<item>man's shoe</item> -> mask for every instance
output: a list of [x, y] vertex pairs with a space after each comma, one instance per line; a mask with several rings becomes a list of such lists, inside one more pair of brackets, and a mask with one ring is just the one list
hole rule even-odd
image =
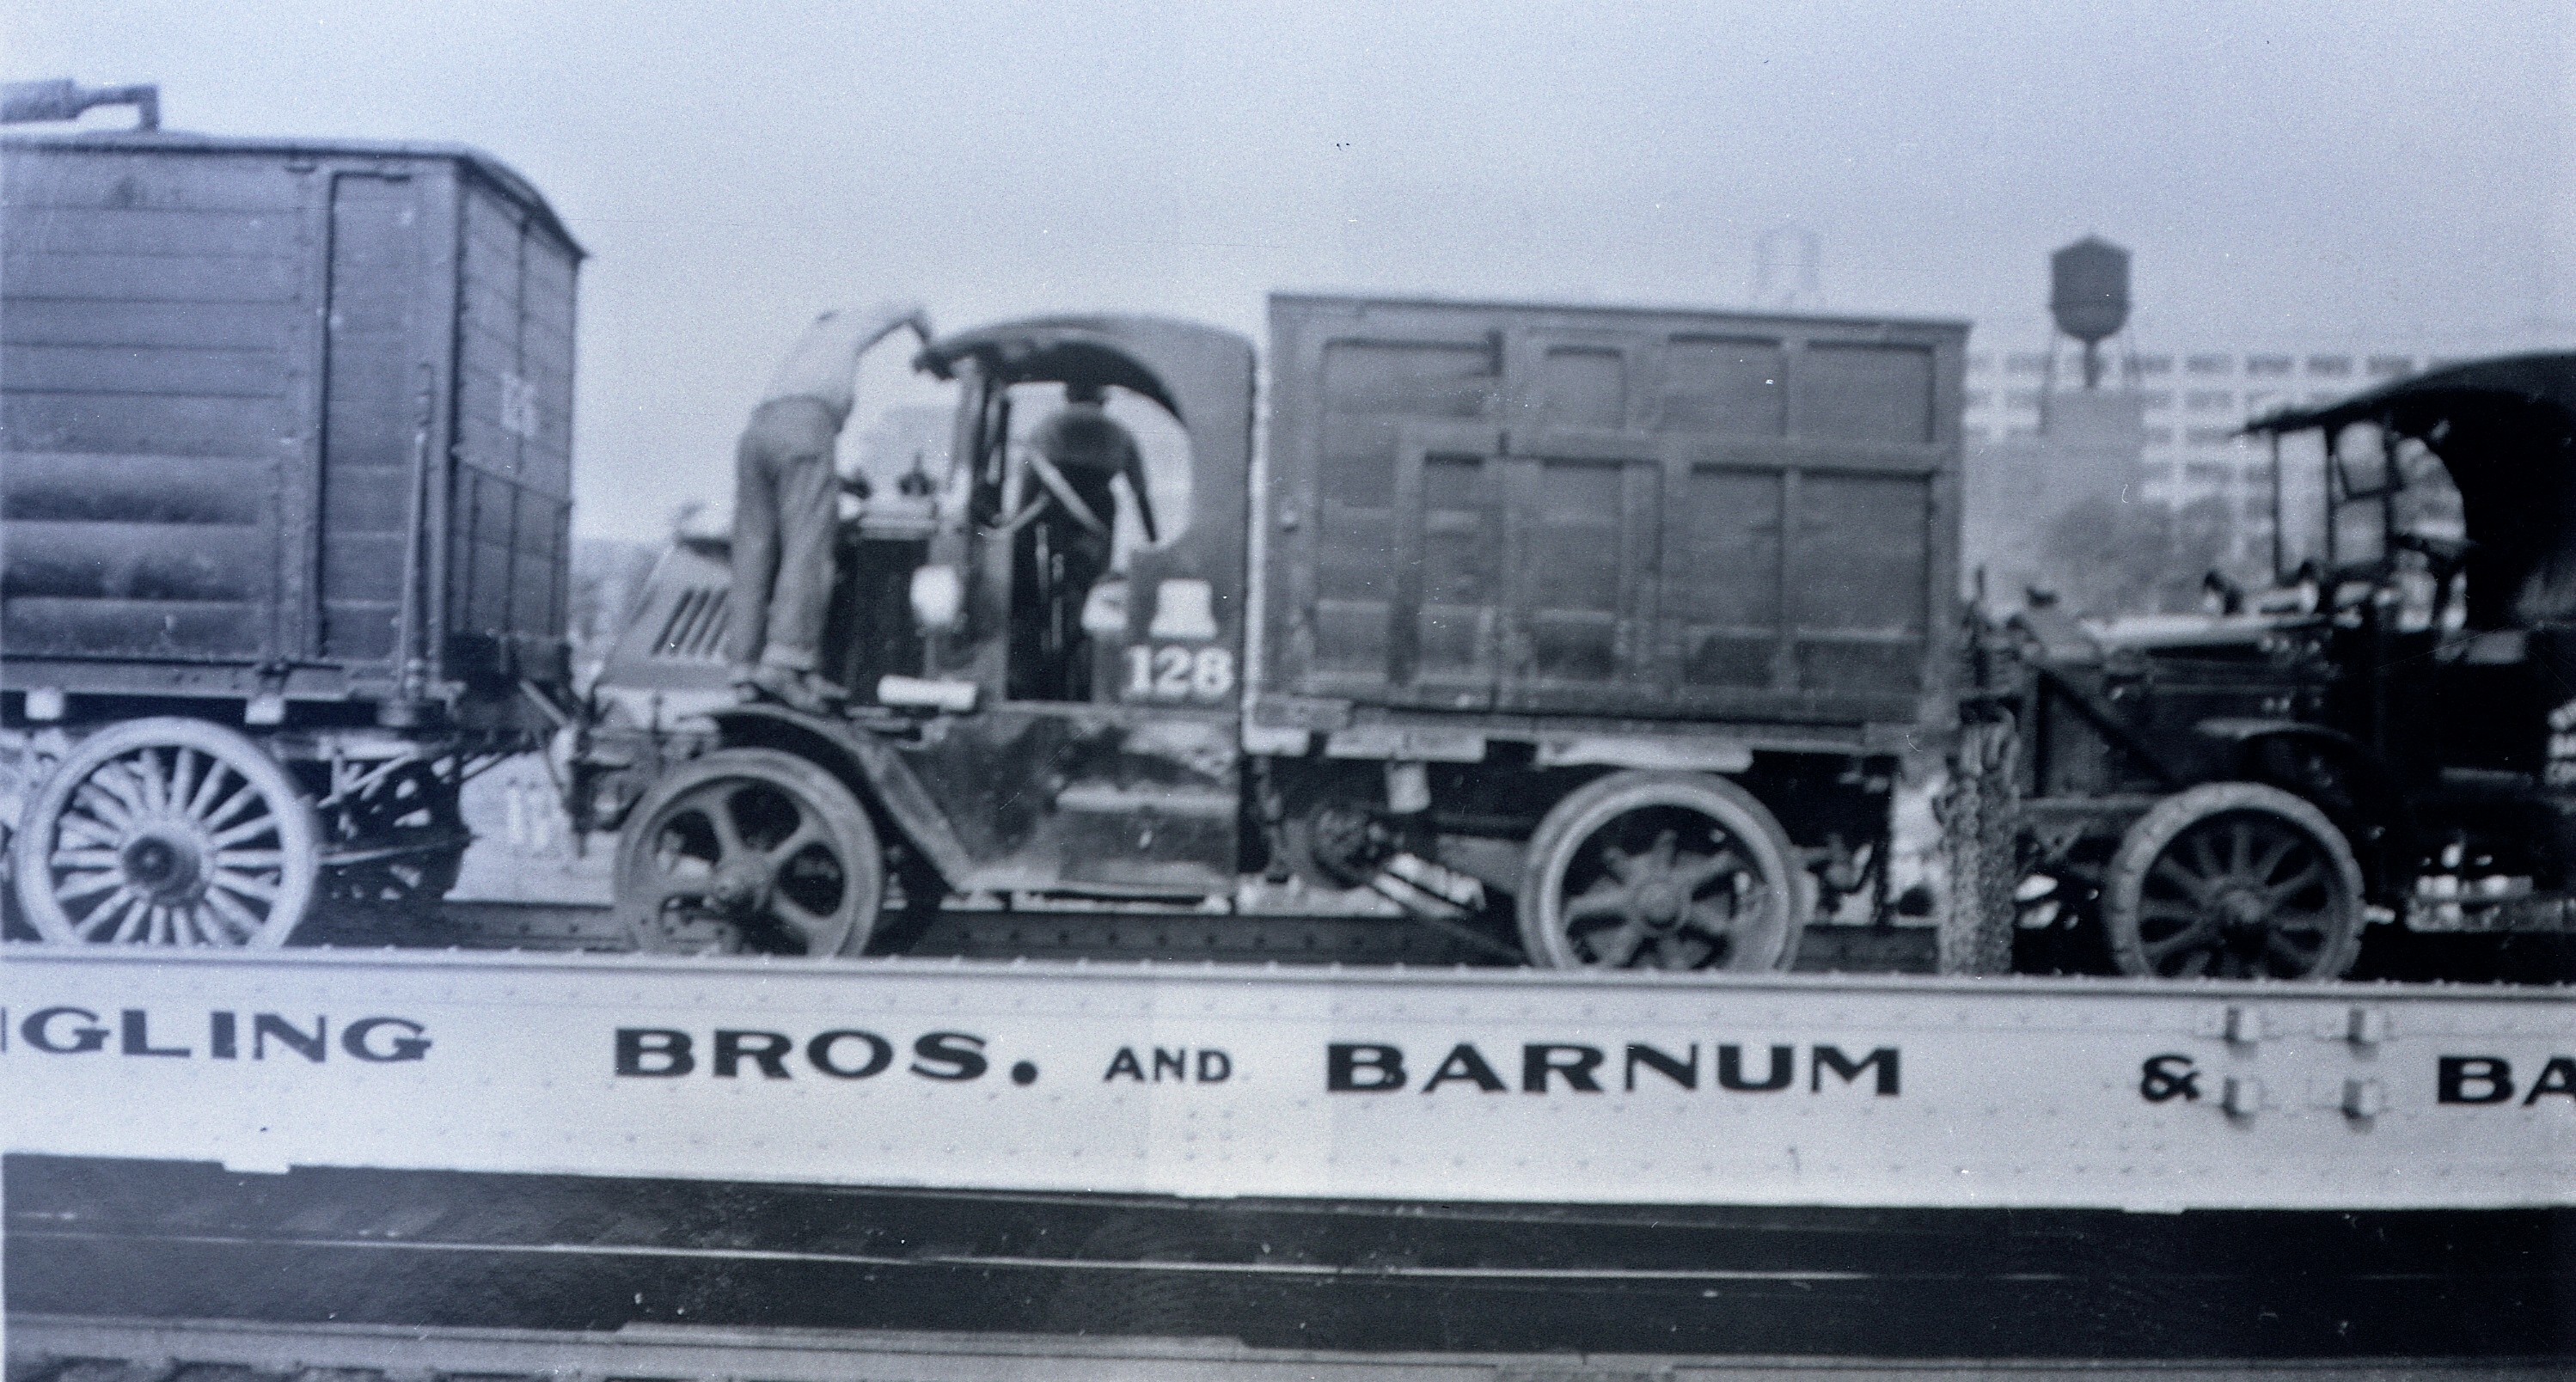
[[824, 715], [831, 714], [838, 699], [834, 689], [812, 674], [774, 667], [764, 666], [754, 673], [751, 685], [757, 694], [807, 714]]

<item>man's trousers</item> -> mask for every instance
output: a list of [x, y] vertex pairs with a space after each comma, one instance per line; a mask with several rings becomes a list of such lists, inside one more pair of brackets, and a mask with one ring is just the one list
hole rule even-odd
[[833, 462], [838, 420], [820, 401], [799, 397], [765, 402], [755, 411], [738, 445], [726, 658], [739, 678], [758, 665], [813, 673], [832, 585], [838, 485]]

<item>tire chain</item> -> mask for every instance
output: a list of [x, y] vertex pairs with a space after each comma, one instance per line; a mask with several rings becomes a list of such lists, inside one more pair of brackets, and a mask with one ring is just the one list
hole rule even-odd
[[1936, 937], [1941, 974], [2003, 974], [2012, 970], [2018, 824], [2018, 734], [2013, 722], [2007, 718], [1964, 725], [1950, 767], [1950, 781], [1936, 804], [1949, 878], [1948, 894]]

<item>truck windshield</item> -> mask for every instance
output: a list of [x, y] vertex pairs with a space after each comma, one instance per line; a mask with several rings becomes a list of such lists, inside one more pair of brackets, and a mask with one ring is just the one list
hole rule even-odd
[[2285, 434], [2278, 439], [2276, 572], [2285, 585], [2303, 571], [2321, 573], [2346, 605], [2385, 589], [2396, 597], [2401, 627], [2420, 628], [2457, 620], [2466, 606], [2460, 558], [2467, 545], [2461, 498], [2441, 460], [2416, 439], [2390, 435], [2374, 424], [2360, 422], [2331, 435], [2322, 430]]

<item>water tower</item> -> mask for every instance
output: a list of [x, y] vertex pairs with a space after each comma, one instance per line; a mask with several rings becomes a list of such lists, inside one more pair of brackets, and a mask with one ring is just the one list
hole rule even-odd
[[1801, 225], [1786, 222], [1766, 230], [1756, 239], [1756, 259], [1749, 303], [1758, 310], [1785, 311], [1813, 310], [1821, 304], [1820, 283], [1821, 240], [1816, 231]]
[[2050, 309], [2058, 330], [2082, 343], [2084, 383], [2088, 391], [2099, 386], [2101, 371], [2098, 344], [2121, 330], [2129, 316], [2129, 252], [2096, 236], [2090, 235], [2051, 254], [2052, 286]]

